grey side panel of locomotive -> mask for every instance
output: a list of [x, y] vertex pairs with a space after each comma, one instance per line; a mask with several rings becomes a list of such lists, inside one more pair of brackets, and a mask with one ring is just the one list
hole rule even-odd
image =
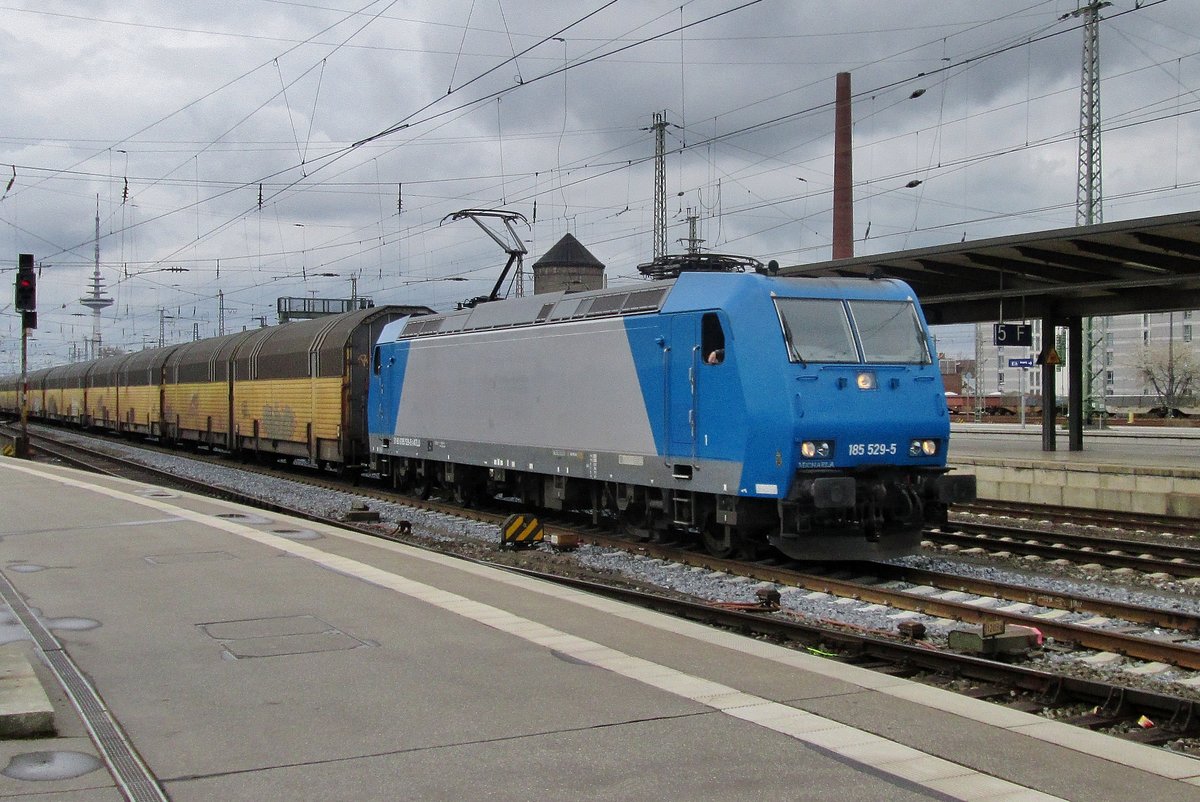
[[416, 437], [508, 445], [614, 451], [650, 456], [657, 452], [625, 329], [618, 319], [544, 327], [530, 327], [424, 339], [412, 343], [407, 363], [395, 436]]
[[[414, 340], [408, 357], [395, 437], [388, 447], [375, 446], [377, 452], [518, 470], [714, 492], [736, 493], [741, 463], [707, 462], [697, 464], [692, 478], [678, 479], [675, 467], [658, 453], [624, 323], [611, 319]], [[661, 387], [650, 395], [661, 399]]]

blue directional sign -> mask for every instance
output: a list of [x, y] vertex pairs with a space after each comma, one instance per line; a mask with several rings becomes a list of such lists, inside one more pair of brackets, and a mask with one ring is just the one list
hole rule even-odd
[[1035, 362], [1034, 358], [1030, 357], [1031, 358], [1010, 358], [1008, 361], [1008, 367], [1013, 368], [1030, 368], [1034, 366]]

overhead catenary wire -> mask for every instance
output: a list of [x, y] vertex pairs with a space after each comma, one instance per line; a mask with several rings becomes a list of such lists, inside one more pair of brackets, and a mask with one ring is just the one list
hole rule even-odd
[[[405, 122], [366, 139], [354, 143], [347, 148], [328, 153], [313, 162], [321, 162], [311, 172], [315, 172], [341, 159], [348, 153], [369, 142], [408, 127]], [[507, 87], [462, 105], [430, 115], [421, 122], [432, 121], [453, 112], [469, 109], [485, 101], [514, 90], [519, 87]], [[760, 3], [763, 0], [749, 0], [737, 6], [715, 13], [687, 25], [693, 27]], [[621, 52], [645, 43], [656, 40], [676, 32], [672, 30], [651, 36], [639, 41], [623, 46], [612, 52]], [[602, 10], [614, 4], [617, 0], [611, 0], [605, 5], [557, 31], [556, 35], [564, 32]], [[240, 218], [241, 214], [235, 217], [227, 218], [225, 222], [209, 230], [205, 236], [210, 236], [226, 229]], [[276, 191], [268, 200], [278, 197], [308, 178], [308, 173]], [[241, 188], [290, 172], [295, 168], [288, 167], [277, 171], [256, 181], [246, 182]], [[489, 69], [454, 90], [460, 90], [494, 71], [511, 59]], [[566, 68], [574, 68], [604, 58], [605, 53], [567, 66]], [[557, 74], [558, 69], [529, 80], [525, 85]], [[413, 114], [417, 114], [439, 102], [443, 98], [438, 98], [430, 102]], [[161, 261], [167, 261], [176, 256], [182, 247], [163, 256]], [[555, 37], [544, 37], [540, 42], [544, 42]], [[222, 192], [213, 197], [219, 197], [229, 193]], [[171, 214], [167, 213], [155, 219], [160, 219]]]
[[[67, 169], [73, 169], [102, 154], [107, 150], [130, 142], [147, 131], [151, 130], [162, 123], [187, 111], [200, 103], [234, 85], [249, 76], [267, 67], [278, 58], [292, 52], [338, 26], [343, 22], [357, 15], [367, 8], [376, 4], [380, 0], [370, 0], [361, 10], [349, 12], [337, 21], [327, 26], [311, 36], [296, 43], [271, 59], [254, 67], [249, 70], [192, 100], [180, 107], [101, 149], [75, 162]], [[393, 0], [389, 7], [396, 2]]]
[[[737, 133], [736, 131], [735, 132], [731, 132], [721, 135], [726, 137]], [[759, 124], [755, 127], [762, 127], [760, 126], [771, 124], [769, 123], [773, 121], [767, 121], [769, 122]], [[879, 91], [877, 89], [870, 91]]]

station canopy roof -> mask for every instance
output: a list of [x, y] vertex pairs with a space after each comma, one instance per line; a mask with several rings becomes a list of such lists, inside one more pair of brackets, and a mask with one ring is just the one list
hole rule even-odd
[[1002, 320], [1081, 317], [1200, 309], [1200, 211], [1180, 214], [1030, 233], [964, 243], [780, 268], [780, 276], [882, 277], [902, 279], [912, 286], [931, 324], [968, 323]]

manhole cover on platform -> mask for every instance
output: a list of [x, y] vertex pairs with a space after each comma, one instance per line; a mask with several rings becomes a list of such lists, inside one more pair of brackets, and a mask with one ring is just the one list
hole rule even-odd
[[225, 520], [249, 524], [265, 524], [270, 522], [268, 519], [254, 515], [242, 513], [218, 513], [215, 517]]
[[207, 635], [220, 643], [229, 656], [236, 659], [290, 655], [354, 649], [370, 645], [311, 615], [280, 617], [214, 622], [196, 625]]
[[163, 565], [237, 559], [233, 554], [222, 551], [210, 551], [206, 552], [197, 552], [150, 555], [143, 558], [151, 564]]
[[288, 539], [297, 541], [322, 539], [323, 536], [316, 532], [311, 530], [306, 530], [286, 528], [277, 528], [269, 530], [272, 533]]

